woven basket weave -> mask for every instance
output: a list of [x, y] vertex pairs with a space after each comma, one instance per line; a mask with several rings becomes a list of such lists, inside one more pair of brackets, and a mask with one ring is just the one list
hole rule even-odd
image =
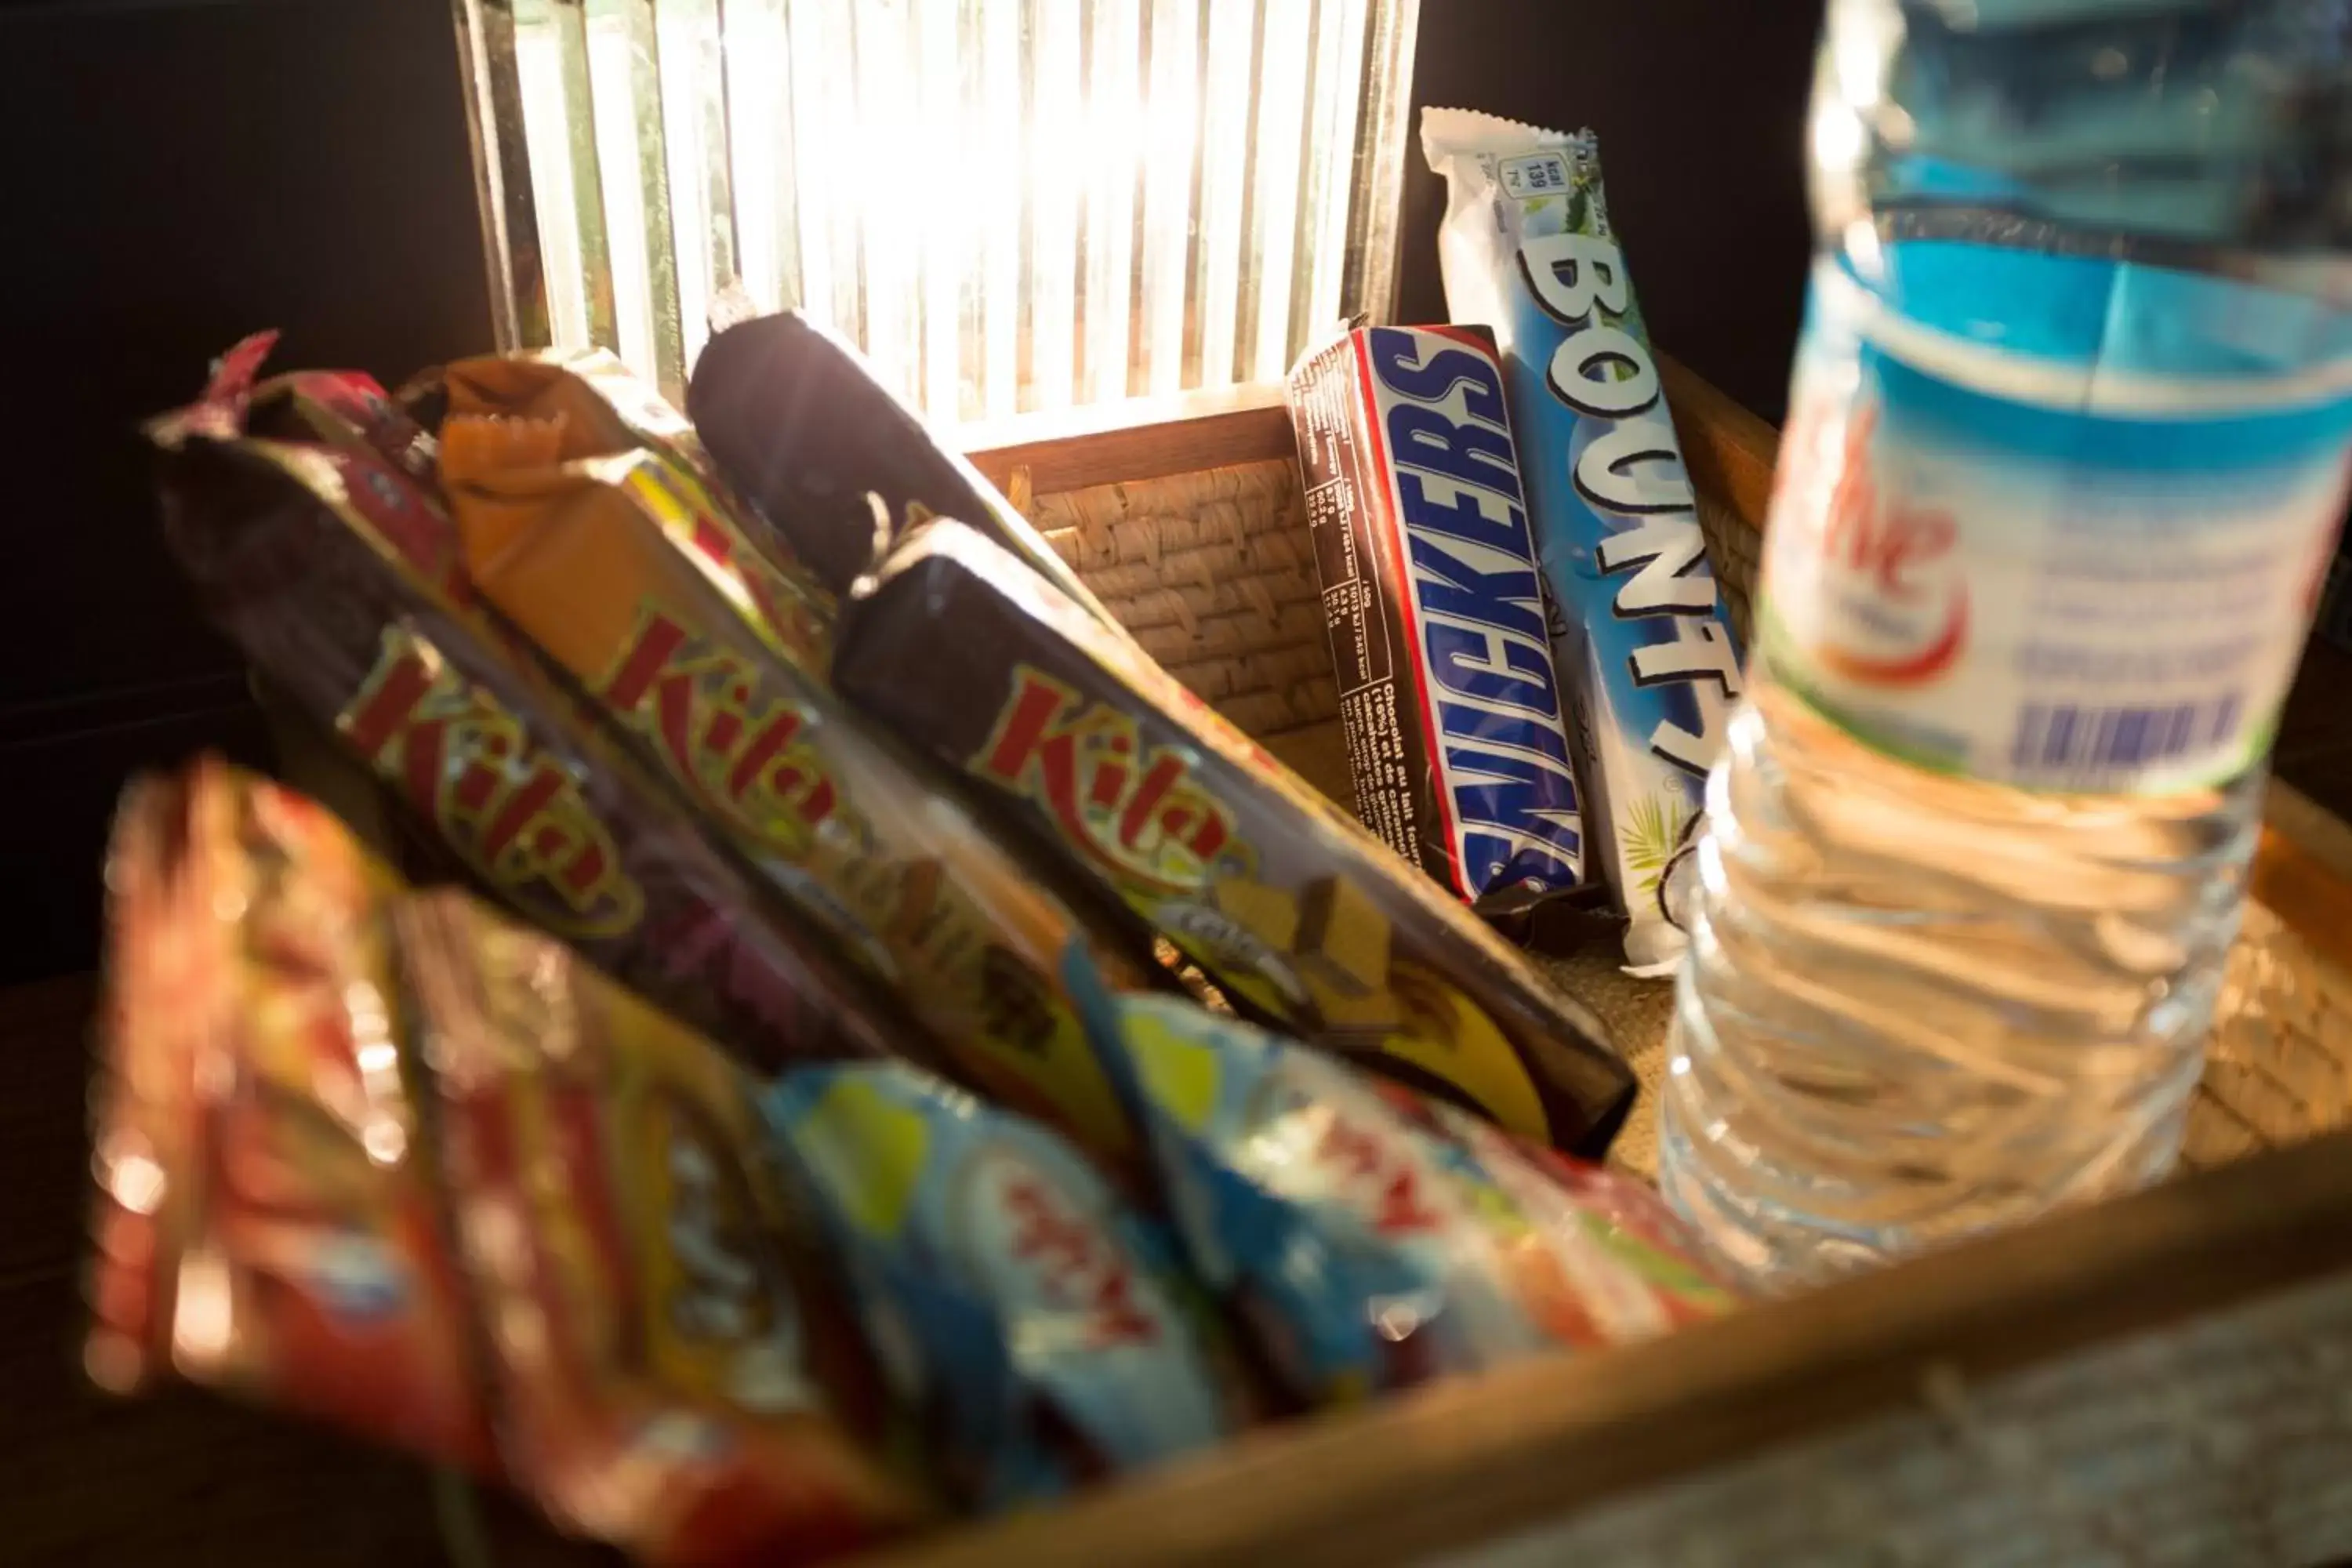
[[[1109, 608], [1171, 671], [1336, 800], [1352, 802], [1336, 689], [1297, 467], [1288, 460], [1265, 460], [1054, 494], [1034, 495], [1016, 468], [1011, 495]], [[2192, 1110], [2184, 1163], [2193, 1170], [2352, 1123], [2352, 977], [2318, 957], [2269, 910], [2250, 905], [2242, 940], [2231, 960], [2206, 1080]], [[1624, 977], [1609, 943], [1597, 943], [1545, 962], [1556, 979], [1594, 1008], [1611, 1027], [1649, 1089], [1664, 1069], [1671, 988]], [[1722, 497], [1701, 492], [1700, 517], [1734, 630], [1746, 647], [1760, 542], [1759, 524]], [[1615, 1152], [1619, 1163], [1645, 1175], [1654, 1173], [1656, 1094], [1645, 1092]]]

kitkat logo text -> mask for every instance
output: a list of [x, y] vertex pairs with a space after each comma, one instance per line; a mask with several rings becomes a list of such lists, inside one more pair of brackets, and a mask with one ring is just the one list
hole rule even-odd
[[1135, 718], [1106, 705], [1088, 705], [1071, 689], [1024, 665], [985, 749], [970, 763], [973, 773], [1035, 803], [1047, 814], [1063, 842], [1102, 869], [1120, 887], [1141, 893], [1174, 894], [1199, 890], [1233, 841], [1232, 824], [1224, 809], [1194, 782], [1190, 756], [1178, 748], [1148, 748]]

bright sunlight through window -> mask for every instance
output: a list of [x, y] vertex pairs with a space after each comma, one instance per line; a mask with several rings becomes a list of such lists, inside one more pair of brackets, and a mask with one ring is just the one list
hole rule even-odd
[[1348, 314], [1386, 315], [1393, 287], [1395, 206], [1417, 0], [455, 0], [472, 100], [499, 333], [506, 345], [603, 343], [676, 395], [705, 338], [711, 300], [738, 280], [761, 310], [797, 306], [854, 339], [909, 401], [950, 426], [1280, 378], [1311, 335]]

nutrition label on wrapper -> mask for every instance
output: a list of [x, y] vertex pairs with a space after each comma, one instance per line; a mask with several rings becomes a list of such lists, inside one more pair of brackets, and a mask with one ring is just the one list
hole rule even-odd
[[[2157, 795], [2222, 784], [2257, 763], [2269, 745], [2343, 516], [2352, 404], [2326, 374], [2253, 395], [2221, 376], [2159, 375], [2111, 363], [2125, 351], [2110, 341], [2083, 364], [1994, 350], [1881, 312], [1853, 281], [1832, 269], [1818, 280], [1773, 509], [1760, 617], [1764, 652], [1777, 676], [1831, 720], [1879, 750], [1936, 770], [2040, 790]], [[2114, 315], [2193, 322], [2221, 301], [2245, 320], [2294, 302], [2225, 281], [2117, 268], [2108, 287]], [[2082, 264], [2012, 252], [1974, 265], [2019, 271]]]
[[1393, 612], [1383, 605], [1380, 575], [1361, 556], [1367, 543], [1356, 522], [1357, 500], [1352, 481], [1344, 476], [1312, 489], [1305, 500], [1318, 564], [1326, 627], [1331, 647], [1360, 819], [1401, 856], [1416, 855], [1406, 742], [1397, 711], [1394, 652], [1390, 633]]

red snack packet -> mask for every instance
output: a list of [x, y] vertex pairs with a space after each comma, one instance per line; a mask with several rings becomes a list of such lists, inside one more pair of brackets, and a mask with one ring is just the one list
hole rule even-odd
[[887, 1413], [854, 1329], [773, 1183], [747, 1081], [711, 1045], [602, 978], [559, 944], [502, 921], [460, 894], [409, 898], [395, 914], [403, 962], [436, 1083], [458, 1241], [475, 1282], [504, 1419], [501, 1435], [509, 1471], [560, 1523], [658, 1564], [793, 1563], [869, 1546], [916, 1524], [928, 1510], [920, 1497], [871, 1456], [885, 1441]]
[[307, 801], [211, 760], [176, 782], [138, 782], [125, 796], [108, 869], [111, 930], [92, 1165], [99, 1183], [85, 1365], [99, 1384], [125, 1394], [173, 1376], [327, 1421], [373, 1438], [488, 1474], [496, 1468], [461, 1282], [443, 1242], [437, 1196], [397, 1048], [403, 1020], [382, 905], [392, 880], [329, 815]]

